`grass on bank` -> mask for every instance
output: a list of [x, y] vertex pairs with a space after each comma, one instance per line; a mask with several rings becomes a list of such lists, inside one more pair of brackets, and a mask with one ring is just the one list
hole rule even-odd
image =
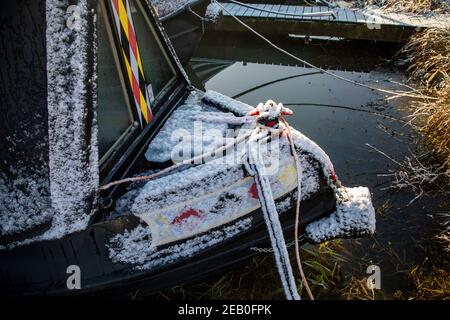
[[[159, 299], [211, 299], [215, 300], [240, 299], [285, 299], [281, 286], [272, 252], [256, 256], [250, 262], [243, 266], [212, 279], [193, 284], [179, 286], [159, 292]], [[301, 254], [304, 270], [312, 290], [317, 299], [334, 297], [338, 298], [340, 294], [338, 290], [340, 278], [340, 266], [346, 259], [346, 250], [339, 241], [330, 241], [317, 246], [306, 245], [301, 248]], [[302, 286], [300, 276], [297, 283], [301, 296], [305, 297], [306, 293]], [[296, 277], [298, 273], [296, 267], [294, 253], [292, 249], [290, 253]]]
[[430, 139], [439, 158], [440, 157], [447, 168], [447, 174], [450, 178], [450, 30], [440, 29], [429, 29], [412, 36], [409, 42], [400, 52], [407, 57], [409, 64], [408, 70], [412, 79], [420, 84], [420, 90], [437, 98], [436, 100], [431, 100], [417, 101], [413, 103], [414, 110], [414, 116], [413, 120], [419, 125], [421, 129]]
[[450, 5], [448, 0], [363, 0], [363, 5], [366, 6], [371, 5], [375, 5], [381, 8], [386, 11], [399, 12], [406, 12], [411, 13], [422, 14], [431, 12], [440, 13], [446, 13], [450, 12]]

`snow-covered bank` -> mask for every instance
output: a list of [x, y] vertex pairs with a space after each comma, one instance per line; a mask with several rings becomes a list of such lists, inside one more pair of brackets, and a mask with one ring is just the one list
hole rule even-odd
[[156, 7], [159, 17], [164, 17], [189, 4], [195, 2], [195, 0], [150, 0], [151, 3]]
[[367, 8], [379, 9], [384, 12], [406, 13], [423, 14], [427, 15], [434, 14], [446, 14], [450, 13], [450, 1], [446, 0], [427, 0], [423, 1], [409, 0], [343, 0], [335, 2], [340, 6], [360, 8], [360, 9]]

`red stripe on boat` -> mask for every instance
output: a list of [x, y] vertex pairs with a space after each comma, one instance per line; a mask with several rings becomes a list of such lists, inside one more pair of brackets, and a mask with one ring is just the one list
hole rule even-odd
[[174, 219], [171, 224], [178, 224], [189, 218], [193, 216], [197, 217], [201, 217], [203, 213], [201, 210], [196, 210], [192, 208], [189, 208], [176, 217]]
[[119, 16], [119, 7], [118, 0], [114, 0], [112, 1], [115, 8], [118, 16]]
[[329, 176], [331, 180], [335, 182], [337, 179], [337, 177], [335, 171], [331, 171], [330, 174], [330, 176]]
[[134, 32], [133, 26], [131, 23], [130, 19], [128, 19], [128, 25], [129, 39], [129, 43], [137, 62], [138, 57], [137, 50], [137, 43], [136, 36]]
[[257, 199], [259, 199], [259, 196], [257, 188], [256, 183], [253, 183], [248, 192], [249, 192], [252, 197], [252, 198]]
[[140, 108], [142, 109], [140, 97], [140, 92], [141, 94], [140, 87], [138, 81], [135, 76], [133, 72], [132, 74], [132, 88], [133, 94], [135, 98], [138, 103]]

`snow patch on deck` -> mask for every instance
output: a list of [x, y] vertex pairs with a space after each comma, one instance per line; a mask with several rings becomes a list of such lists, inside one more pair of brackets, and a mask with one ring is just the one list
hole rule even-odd
[[181, 8], [194, 2], [196, 0], [150, 0], [150, 3], [156, 7], [159, 17], [163, 17], [172, 13]]
[[206, 10], [205, 17], [206, 18], [213, 22], [217, 22], [222, 12], [222, 8], [216, 3], [215, 2], [209, 4]]
[[252, 106], [231, 98], [220, 93], [212, 90], [207, 90], [205, 94], [204, 94], [202, 98], [202, 102], [213, 105], [218, 108], [227, 111], [231, 112], [237, 116], [247, 116], [248, 112], [254, 109]]
[[210, 163], [201, 166], [195, 167], [147, 182], [145, 186], [141, 189], [138, 196], [134, 201], [132, 208], [132, 213], [139, 214], [166, 207], [173, 204], [182, 203], [196, 197], [202, 196], [213, 190], [224, 188], [239, 180], [244, 178], [244, 172], [240, 166], [228, 165], [218, 165], [214, 163]]
[[[147, 160], [153, 162], [164, 162], [169, 161], [174, 158], [173, 152], [191, 149], [191, 154], [186, 156], [189, 157], [212, 151], [222, 145], [223, 139], [229, 127], [227, 123], [215, 123], [203, 121], [199, 116], [211, 118], [217, 115], [224, 116], [228, 115], [220, 112], [211, 112], [203, 111], [201, 106], [192, 98], [190, 98], [172, 114], [154, 139], [150, 144], [146, 153]], [[229, 116], [233, 116], [230, 112]]]

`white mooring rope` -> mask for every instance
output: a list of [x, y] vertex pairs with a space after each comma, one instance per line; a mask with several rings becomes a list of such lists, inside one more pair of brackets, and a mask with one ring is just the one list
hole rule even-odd
[[[253, 176], [256, 184], [262, 211], [269, 235], [279, 275], [287, 300], [300, 300], [295, 280], [290, 262], [289, 256], [282, 229], [279, 219], [279, 215], [276, 209], [275, 203], [269, 180], [264, 171], [264, 165], [261, 161], [261, 157], [258, 146], [258, 140], [251, 135], [248, 144], [248, 165]], [[258, 128], [254, 131], [258, 133]]]

